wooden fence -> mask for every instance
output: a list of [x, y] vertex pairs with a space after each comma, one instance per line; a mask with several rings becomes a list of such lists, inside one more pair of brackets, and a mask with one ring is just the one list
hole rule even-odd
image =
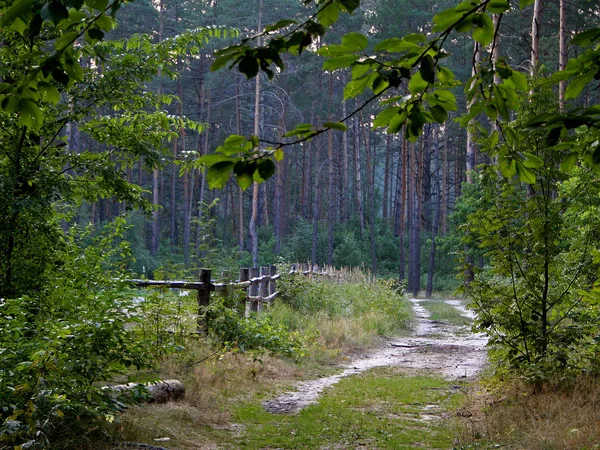
[[151, 287], [165, 287], [173, 289], [193, 290], [197, 291], [197, 298], [200, 316], [205, 308], [210, 304], [210, 297], [212, 292], [222, 292], [233, 289], [241, 289], [246, 291], [245, 302], [245, 309], [247, 317], [252, 312], [260, 312], [263, 308], [268, 307], [277, 296], [276, 280], [281, 276], [277, 271], [276, 266], [272, 265], [258, 268], [240, 268], [239, 273], [239, 280], [232, 282], [212, 282], [212, 269], [200, 269], [199, 279], [195, 282], [189, 281], [176, 281], [133, 279], [127, 281], [135, 286], [144, 288]]
[[[199, 317], [203, 317], [204, 308], [210, 305], [210, 297], [212, 292], [222, 292], [234, 289], [245, 290], [246, 294], [244, 298], [245, 308], [245, 315], [249, 316], [251, 312], [259, 312], [265, 308], [270, 306], [272, 302], [279, 294], [277, 290], [276, 282], [281, 276], [275, 265], [256, 268], [240, 268], [238, 280], [231, 282], [213, 282], [211, 269], [200, 269], [198, 281], [178, 281], [131, 279], [126, 281], [140, 288], [155, 287], [164, 287], [172, 289], [195, 290], [197, 294]], [[292, 265], [289, 274], [298, 273], [308, 277], [323, 276], [341, 280], [341, 272], [337, 271], [332, 267], [323, 268], [306, 263]], [[199, 321], [199, 328], [203, 329], [205, 324]]]

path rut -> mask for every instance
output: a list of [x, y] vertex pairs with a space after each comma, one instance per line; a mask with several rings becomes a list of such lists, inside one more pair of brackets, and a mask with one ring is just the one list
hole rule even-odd
[[[343, 378], [377, 367], [401, 367], [430, 371], [450, 379], [475, 377], [486, 363], [486, 352], [487, 336], [471, 333], [469, 325], [459, 326], [431, 320], [429, 312], [419, 303], [420, 299], [410, 299], [415, 316], [412, 336], [391, 339], [386, 347], [342, 366], [343, 371], [335, 375], [298, 383], [296, 391], [286, 393], [263, 404], [266, 410], [272, 413], [296, 413], [305, 407], [316, 402], [324, 389], [335, 384]], [[444, 300], [445, 303], [454, 307], [466, 318], [473, 318], [472, 312], [466, 309], [460, 300]]]

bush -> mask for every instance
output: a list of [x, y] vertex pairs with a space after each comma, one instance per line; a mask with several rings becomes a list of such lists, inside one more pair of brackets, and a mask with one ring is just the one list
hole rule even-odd
[[0, 300], [0, 395], [2, 399], [0, 434], [0, 446], [24, 446], [21, 448], [85, 448], [86, 437], [98, 426], [114, 420], [118, 405], [98, 383], [111, 378], [130, 367], [140, 368], [149, 366], [151, 354], [148, 342], [139, 338], [134, 326], [137, 321], [132, 293], [122, 281], [123, 275], [110, 263], [128, 254], [128, 247], [120, 238], [124, 230], [124, 220], [119, 219], [105, 235], [95, 238], [90, 246], [82, 250], [82, 244], [92, 233], [91, 227], [84, 231], [72, 230], [56, 258], [62, 262], [61, 266], [49, 268], [44, 276], [53, 283], [38, 292], [26, 296]]

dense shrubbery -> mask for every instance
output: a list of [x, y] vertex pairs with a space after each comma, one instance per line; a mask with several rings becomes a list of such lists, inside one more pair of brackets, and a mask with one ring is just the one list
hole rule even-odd
[[119, 241], [125, 221], [118, 220], [109, 235], [96, 238], [82, 251], [82, 242], [90, 239], [89, 231], [72, 230], [56, 256], [61, 265], [47, 268], [46, 278], [53, 282], [39, 291], [19, 298], [0, 300], [0, 354], [2, 358], [0, 369], [0, 397], [2, 401], [0, 433], [0, 443], [4, 445], [25, 445], [29, 448], [60, 448], [63, 443], [76, 438], [81, 448], [85, 446], [86, 433], [93, 429], [93, 422], [113, 421], [117, 405], [98, 384], [131, 367], [140, 368], [151, 364], [152, 353], [148, 341], [140, 337], [135, 330], [136, 316], [132, 293], [122, 282], [120, 272], [111, 269], [116, 261], [127, 254], [127, 243]]

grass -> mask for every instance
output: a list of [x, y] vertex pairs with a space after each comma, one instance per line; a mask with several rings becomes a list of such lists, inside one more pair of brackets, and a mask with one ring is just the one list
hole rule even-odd
[[518, 383], [500, 386], [502, 392], [493, 395], [483, 390], [471, 396], [463, 411], [463, 415], [468, 417], [462, 424], [459, 439], [462, 445], [456, 448], [491, 448], [496, 445], [511, 449], [547, 450], [572, 449], [600, 449], [600, 379], [593, 377], [582, 377], [576, 382], [568, 386], [549, 386], [537, 392]]
[[243, 432], [219, 431], [214, 435], [218, 444], [228, 448], [246, 448], [250, 449], [267, 448], [295, 449], [330, 448], [354, 448], [359, 447], [385, 449], [412, 449], [424, 446], [428, 448], [450, 448], [453, 442], [453, 431], [438, 420], [425, 420], [423, 414], [431, 414], [431, 405], [435, 405], [436, 412], [440, 416], [458, 401], [461, 396], [451, 389], [450, 383], [438, 378], [423, 376], [410, 376], [397, 370], [387, 368], [377, 369], [344, 379], [329, 389], [321, 398], [319, 402], [306, 408], [296, 415], [274, 415], [266, 412], [259, 402], [254, 401], [241, 405], [232, 412], [232, 419]]
[[442, 301], [432, 300], [423, 300], [418, 303], [429, 311], [431, 320], [449, 323], [456, 326], [463, 326], [472, 322], [472, 320], [462, 315], [458, 309]]

